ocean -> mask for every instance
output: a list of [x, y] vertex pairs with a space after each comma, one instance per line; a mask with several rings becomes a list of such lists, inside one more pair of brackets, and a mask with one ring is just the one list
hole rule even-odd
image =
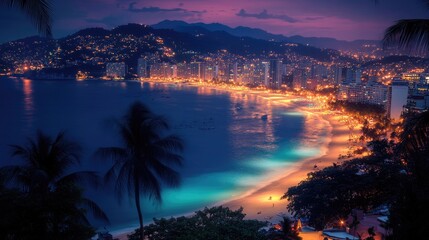
[[[80, 143], [83, 148], [82, 163], [77, 170], [94, 170], [103, 175], [111, 162], [94, 160], [93, 155], [97, 148], [109, 146], [120, 146], [119, 137], [112, 123], [124, 115], [132, 102], [139, 101], [145, 104], [154, 112], [165, 117], [171, 126], [169, 133], [180, 135], [185, 141], [184, 164], [179, 170], [182, 177], [181, 187], [174, 189], [163, 189], [163, 204], [154, 204], [147, 200], [142, 200], [144, 218], [147, 223], [155, 217], [167, 217], [187, 214], [207, 206], [212, 206], [241, 196], [264, 185], [290, 166], [300, 160], [321, 154], [320, 146], [328, 134], [325, 125], [320, 123], [304, 112], [297, 112], [295, 108], [276, 103], [274, 100], [244, 91], [232, 91], [218, 90], [208, 87], [199, 87], [180, 84], [166, 84], [131, 81], [111, 81], [93, 80], [85, 81], [63, 80], [34, 80], [22, 78], [4, 78], [0, 79], [0, 166], [19, 163], [19, 159], [10, 157], [10, 144], [25, 144], [28, 137], [34, 137], [38, 129], [53, 136], [63, 129], [69, 138]], [[112, 223], [105, 228], [115, 230], [137, 227], [138, 220], [133, 201], [125, 196], [121, 202], [117, 201], [111, 189], [97, 189], [85, 188], [85, 195], [96, 201], [106, 212]], [[103, 223], [93, 222], [98, 227], [104, 227]]]

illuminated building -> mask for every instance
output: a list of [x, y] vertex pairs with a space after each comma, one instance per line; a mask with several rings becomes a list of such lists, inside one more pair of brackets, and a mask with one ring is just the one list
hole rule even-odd
[[403, 111], [404, 106], [407, 104], [408, 90], [408, 83], [404, 81], [398, 81], [396, 80], [392, 82], [390, 89], [390, 105], [389, 112], [388, 112], [391, 119], [399, 120]]
[[269, 73], [270, 63], [265, 61], [263, 62], [262, 63], [263, 67], [264, 65], [263, 71], [264, 69], [264, 76], [263, 74], [264, 81], [264, 85], [267, 87], [269, 87]]
[[204, 75], [205, 76], [204, 81], [210, 81], [214, 79], [216, 75], [216, 66], [208, 65], [206, 65], [204, 69], [205, 72]]
[[282, 79], [282, 61], [277, 59], [272, 59], [274, 60], [270, 60], [269, 65], [269, 83], [268, 87], [274, 89], [279, 89], [281, 85]]
[[151, 77], [160, 78], [171, 78], [173, 75], [173, 73], [171, 65], [168, 63], [162, 62], [164, 63], [155, 63], [151, 65], [150, 70], [150, 75]]
[[343, 101], [361, 103], [365, 103], [383, 106], [387, 111], [389, 107], [388, 105], [389, 99], [388, 101], [389, 95], [389, 88], [382, 84], [375, 82], [369, 82], [366, 84], [340, 84], [338, 92], [337, 99]]
[[191, 77], [192, 79], [203, 80], [205, 79], [205, 64], [201, 62], [191, 62], [190, 67], [190, 71]]
[[334, 72], [334, 81], [336, 85], [340, 84], [344, 82], [346, 78], [346, 68], [339, 67], [335, 67]]
[[177, 65], [172, 65], [171, 68], [172, 72], [172, 76], [170, 77], [174, 78], [177, 78], [178, 76], [178, 69]]
[[307, 73], [305, 69], [299, 68], [301, 69], [295, 69], [293, 73], [293, 77], [292, 84], [293, 88], [297, 89], [301, 89], [302, 87], [304, 90], [307, 86]]
[[416, 73], [402, 73], [401, 75], [401, 79], [405, 81], [410, 82], [416, 83], [420, 82], [420, 74]]
[[354, 83], [358, 84], [361, 83], [361, 75], [362, 71], [358, 68], [347, 68], [346, 73], [345, 82], [348, 83]]
[[143, 78], [149, 78], [150, 76], [149, 65], [145, 58], [139, 58], [138, 61], [137, 69], [137, 73], [138, 77]]
[[127, 71], [126, 64], [123, 62], [113, 62], [111, 63], [107, 63], [106, 66], [106, 76], [113, 79], [124, 79]]

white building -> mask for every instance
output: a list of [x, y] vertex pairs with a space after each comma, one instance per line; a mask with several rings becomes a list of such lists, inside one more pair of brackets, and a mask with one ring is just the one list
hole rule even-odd
[[263, 67], [264, 65], [264, 85], [267, 87], [269, 87], [269, 75], [270, 63], [265, 61], [263, 62], [262, 63]]
[[391, 120], [392, 119], [399, 120], [403, 111], [404, 106], [407, 104], [408, 92], [408, 82], [402, 81], [393, 81], [391, 86], [390, 103], [390, 111], [389, 111]]
[[354, 84], [356, 83], [349, 84], [340, 84], [338, 94], [336, 99], [349, 102], [361, 103], [365, 103], [382, 106], [388, 113], [390, 109], [389, 100], [389, 88], [382, 84], [375, 82], [369, 82], [365, 84]]

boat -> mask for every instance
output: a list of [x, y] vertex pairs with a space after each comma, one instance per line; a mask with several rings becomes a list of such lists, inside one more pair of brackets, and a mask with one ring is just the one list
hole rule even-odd
[[268, 116], [266, 113], [265, 115], [263, 115], [261, 116], [261, 120], [265, 120], [263, 121], [267, 120]]

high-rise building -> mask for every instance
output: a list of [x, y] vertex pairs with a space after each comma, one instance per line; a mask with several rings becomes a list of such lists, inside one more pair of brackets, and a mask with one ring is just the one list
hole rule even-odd
[[206, 64], [204, 67], [204, 81], [212, 81], [214, 79], [216, 66], [214, 66], [210, 64]]
[[270, 63], [265, 61], [262, 62], [263, 68], [263, 73], [264, 71], [263, 77], [264, 81], [263, 79], [264, 86], [269, 87], [269, 81], [270, 71], [269, 73], [270, 67]]
[[204, 75], [204, 64], [201, 62], [191, 62], [190, 68], [191, 70], [191, 78], [201, 80], [203, 80], [205, 76]]
[[239, 63], [235, 62], [228, 65], [228, 80], [233, 82], [236, 83], [238, 78], [238, 64]]
[[214, 67], [213, 72], [213, 80], [217, 81], [219, 78], [219, 66], [217, 63]]
[[271, 59], [269, 63], [269, 88], [276, 89], [280, 89], [282, 80], [282, 69], [283, 71], [282, 65], [282, 61], [277, 59]]
[[343, 101], [361, 103], [366, 103], [381, 106], [389, 112], [390, 105], [389, 104], [389, 88], [382, 84], [375, 82], [369, 82], [365, 84], [354, 84], [356, 83], [348, 84], [340, 84], [338, 91], [337, 99]]
[[148, 78], [150, 77], [149, 72], [149, 65], [146, 59], [142, 58], [139, 58], [138, 61], [137, 70], [137, 74], [139, 78]]
[[399, 120], [403, 111], [404, 107], [407, 103], [408, 93], [408, 83], [405, 81], [393, 81], [390, 88], [390, 102], [389, 115], [391, 119]]
[[341, 67], [335, 67], [334, 70], [334, 82], [336, 85], [340, 84], [344, 82], [346, 78], [346, 70], [348, 69]]
[[127, 71], [126, 64], [123, 62], [112, 62], [106, 64], [106, 76], [113, 79], [124, 79]]
[[170, 64], [165, 62], [160, 62], [162, 63], [156, 63], [152, 64], [151, 69], [150, 67], [151, 77], [158, 78], [171, 78], [173, 74], [171, 65]]
[[300, 89], [308, 87], [307, 86], [307, 74], [306, 69], [300, 68], [296, 69], [295, 69], [293, 73], [292, 87], [296, 89]]
[[345, 83], [354, 83], [359, 84], [361, 81], [361, 73], [362, 73], [360, 69], [358, 68], [347, 68], [346, 71]]
[[174, 78], [177, 78], [178, 76], [178, 69], [177, 65], [173, 65], [171, 66], [172, 76], [170, 77]]

